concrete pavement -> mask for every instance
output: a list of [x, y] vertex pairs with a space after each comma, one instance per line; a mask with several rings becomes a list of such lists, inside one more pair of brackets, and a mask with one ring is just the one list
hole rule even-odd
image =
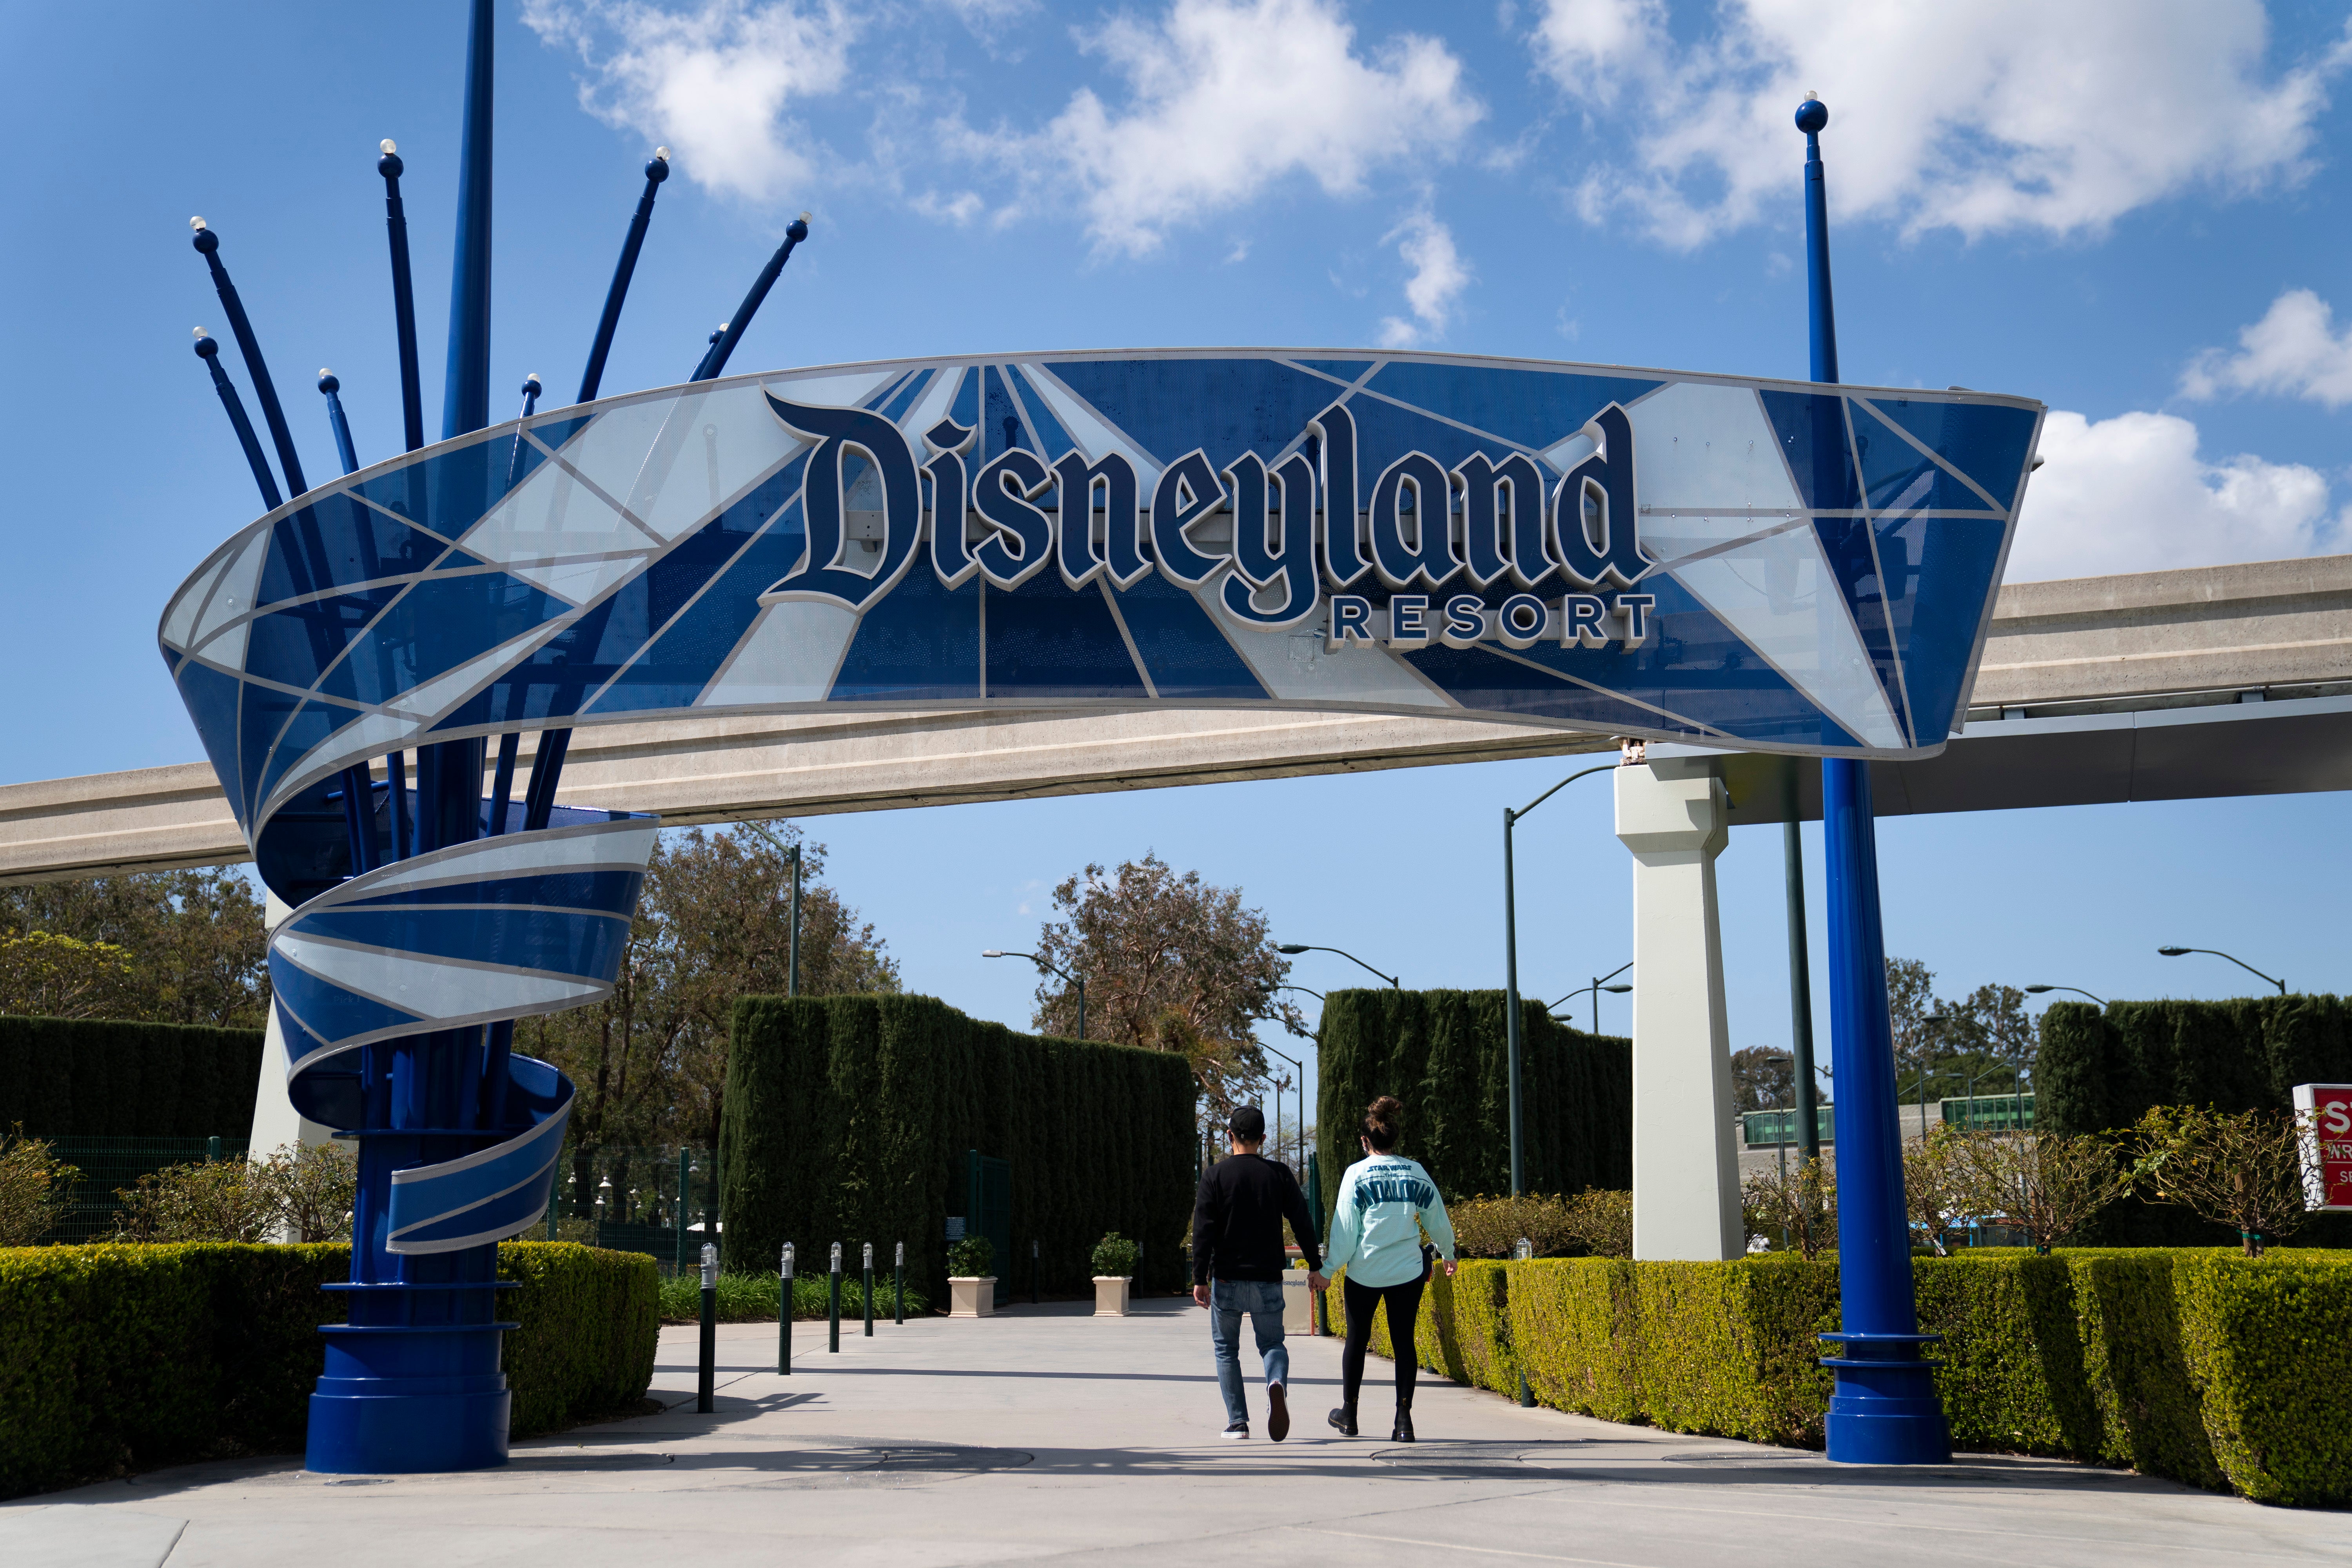
[[794, 1373], [775, 1374], [773, 1324], [721, 1328], [717, 1413], [693, 1413], [695, 1330], [666, 1331], [655, 1390], [663, 1413], [519, 1445], [508, 1468], [454, 1477], [314, 1477], [293, 1458], [187, 1466], [0, 1506], [0, 1563], [10, 1568], [153, 1568], [562, 1563], [563, 1568], [790, 1562], [919, 1565], [1117, 1558], [1129, 1563], [1255, 1561], [1563, 1563], [1660, 1568], [1719, 1558], [1751, 1564], [2168, 1564], [2343, 1563], [2352, 1556], [2352, 1514], [2267, 1509], [2161, 1481], [2053, 1462], [1980, 1458], [1923, 1472], [1853, 1469], [1798, 1452], [1672, 1435], [1535, 1410], [1423, 1375], [1417, 1446], [1388, 1444], [1388, 1363], [1370, 1363], [1360, 1439], [1339, 1440], [1322, 1425], [1339, 1384], [1336, 1342], [1292, 1338], [1295, 1432], [1280, 1446], [1265, 1440], [1263, 1394], [1252, 1377], [1253, 1439], [1225, 1443], [1202, 1314], [1163, 1300], [1126, 1320], [1092, 1320], [1078, 1304], [1017, 1310], [990, 1320], [879, 1324], [871, 1341], [846, 1323], [841, 1354], [824, 1352], [823, 1325], [797, 1325]]

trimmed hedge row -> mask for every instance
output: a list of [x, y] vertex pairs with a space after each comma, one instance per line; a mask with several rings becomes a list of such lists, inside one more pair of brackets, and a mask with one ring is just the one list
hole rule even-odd
[[[1942, 1334], [1937, 1378], [1957, 1449], [2052, 1456], [2133, 1468], [2271, 1503], [2310, 1506], [2352, 1503], [2352, 1256], [2311, 1252], [2249, 1260], [2233, 1249], [2068, 1249], [2046, 1257], [2000, 1248], [1913, 1261], [1921, 1331]], [[1464, 1263], [1453, 1281], [1436, 1277], [1415, 1330], [1418, 1363], [1459, 1382], [1514, 1396], [1521, 1372], [1539, 1403], [1613, 1421], [1818, 1449], [1832, 1384], [1816, 1336], [1838, 1323], [1837, 1265], [1772, 1256], [1718, 1264], [1573, 1259]], [[1372, 1348], [1392, 1355], [1384, 1319], [1373, 1325]], [[1331, 1321], [1345, 1323], [1343, 1295], [1330, 1291]]]
[[[290, 1246], [196, 1243], [0, 1249], [0, 1498], [221, 1453], [299, 1451], [306, 1436], [309, 1397], [324, 1365], [320, 1324], [344, 1321], [343, 1296], [319, 1288], [350, 1277], [347, 1245]], [[562, 1244], [507, 1244], [500, 1247], [500, 1273], [524, 1288], [500, 1293], [499, 1311], [521, 1324], [505, 1336], [504, 1364], [513, 1396], [510, 1435], [523, 1437], [641, 1400], [652, 1374], [658, 1329], [652, 1259]]]
[[[1507, 994], [1501, 991], [1348, 989], [1326, 996], [1318, 1033], [1318, 1153], [1328, 1201], [1336, 1204], [1339, 1174], [1361, 1156], [1354, 1131], [1365, 1105], [1380, 1094], [1394, 1094], [1405, 1103], [1404, 1146], [1449, 1195], [1509, 1192]], [[1623, 1190], [1632, 1185], [1632, 1081], [1630, 1041], [1571, 1030], [1549, 1017], [1539, 1002], [1522, 997], [1523, 1162], [1526, 1191], [1570, 1194], [1591, 1186]]]
[[0, 1131], [22, 1124], [26, 1135], [45, 1139], [72, 1137], [220, 1137], [234, 1143], [249, 1137], [264, 1044], [264, 1031], [114, 1020], [73, 1020], [0, 1015]]
[[784, 1240], [794, 1241], [804, 1275], [824, 1269], [824, 1244], [840, 1239], [854, 1269], [857, 1243], [871, 1239], [884, 1260], [893, 1241], [905, 1240], [908, 1281], [934, 1301], [947, 1299], [944, 1231], [952, 1168], [971, 1150], [1010, 1161], [1013, 1258], [997, 1259], [996, 1272], [1025, 1289], [1030, 1240], [1039, 1241], [1044, 1288], [1057, 1293], [1090, 1293], [1091, 1249], [1111, 1229], [1145, 1243], [1138, 1289], [1172, 1290], [1185, 1284], [1183, 1243], [1195, 1184], [1194, 1086], [1188, 1062], [1173, 1053], [1024, 1035], [970, 1017], [931, 997], [845, 994], [821, 998], [744, 997], [735, 1008], [721, 1129], [721, 1206], [730, 1266], [749, 1272], [773, 1266]]
[[[2291, 1089], [2301, 1082], [2352, 1082], [2352, 1003], [2335, 995], [2296, 995], [2217, 1001], [2116, 1002], [2103, 1009], [2083, 1003], [2062, 1003], [2046, 1009], [2042, 1020], [2035, 1115], [2041, 1130], [2068, 1134], [2126, 1129], [2155, 1105], [2211, 1105], [2224, 1111], [2292, 1110]], [[2224, 1246], [2237, 1239], [2233, 1228], [2200, 1220], [2189, 1210], [2132, 1196], [2110, 1205], [2084, 1227], [2083, 1241], [2104, 1246]], [[2317, 1215], [2279, 1246], [2352, 1247], [2352, 1215]]]

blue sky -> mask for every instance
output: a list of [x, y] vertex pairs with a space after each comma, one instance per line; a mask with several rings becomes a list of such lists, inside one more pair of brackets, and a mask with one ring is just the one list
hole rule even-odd
[[[2334, 4], [2017, 4], [1899, 8], [1851, 0], [1665, 6], [1633, 0], [1429, 6], [1313, 0], [1147, 0], [1119, 9], [999, 0], [847, 5], [536, 0], [500, 6], [494, 387], [502, 412], [527, 371], [568, 402], [646, 157], [660, 142], [677, 155], [604, 386], [613, 392], [681, 381], [795, 211], [815, 229], [733, 362], [737, 371], [908, 354], [1139, 344], [1397, 345], [1785, 376], [1806, 370], [1797, 100], [1825, 99], [1843, 366], [1847, 381], [2023, 393], [2053, 408], [2011, 573], [2015, 579], [2271, 558], [2344, 549], [2352, 358], [2345, 174], [2352, 34]], [[7, 782], [193, 760], [202, 752], [152, 651], [154, 616], [186, 571], [258, 508], [188, 332], [226, 328], [185, 225], [204, 214], [250, 307], [313, 476], [336, 468], [312, 374], [337, 370], [364, 461], [399, 444], [376, 141], [401, 142], [418, 276], [429, 430], [437, 431], [464, 22], [457, 0], [374, 9], [255, 3], [11, 7], [0, 15], [0, 52], [17, 66], [0, 115], [18, 160], [0, 270], [12, 485], [0, 594]], [[1027, 942], [1062, 875], [1152, 848], [1266, 907], [1287, 939], [1346, 945], [1423, 984], [1499, 983], [1496, 816], [1567, 770], [1535, 762], [824, 819], [837, 879], [887, 933], [912, 984], [981, 1014], [1025, 1023], [1027, 982], [976, 950]], [[1889, 949], [1926, 959], [1949, 990], [2039, 978], [2116, 995], [2234, 994], [2240, 974], [2215, 960], [2156, 958], [2158, 941], [2228, 948], [2308, 989], [2344, 989], [2340, 804], [2326, 796], [1971, 816], [1883, 825]], [[1553, 994], [1623, 959], [1629, 877], [1596, 780], [1550, 805], [1522, 835], [1522, 973]], [[1736, 1044], [1787, 1039], [1777, 836], [1748, 831], [1721, 863]], [[1310, 955], [1295, 978], [1318, 989], [1347, 982], [1339, 961]], [[937, 896], [948, 865], [968, 894]]]

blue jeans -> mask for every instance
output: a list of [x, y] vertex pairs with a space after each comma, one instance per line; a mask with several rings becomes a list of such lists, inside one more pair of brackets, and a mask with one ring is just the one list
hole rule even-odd
[[1248, 1418], [1240, 1359], [1241, 1320], [1245, 1311], [1252, 1318], [1257, 1349], [1262, 1358], [1267, 1384], [1287, 1384], [1288, 1358], [1284, 1341], [1284, 1290], [1280, 1282], [1219, 1280], [1213, 1282], [1209, 1312], [1218, 1381], [1231, 1424], [1245, 1424]]

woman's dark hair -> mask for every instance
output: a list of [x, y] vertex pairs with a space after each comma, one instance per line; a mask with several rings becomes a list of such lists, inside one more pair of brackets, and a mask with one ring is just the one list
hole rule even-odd
[[1387, 1152], [1393, 1149], [1401, 1133], [1402, 1111], [1402, 1102], [1394, 1097], [1384, 1095], [1376, 1099], [1367, 1109], [1362, 1121], [1361, 1134], [1377, 1152]]

